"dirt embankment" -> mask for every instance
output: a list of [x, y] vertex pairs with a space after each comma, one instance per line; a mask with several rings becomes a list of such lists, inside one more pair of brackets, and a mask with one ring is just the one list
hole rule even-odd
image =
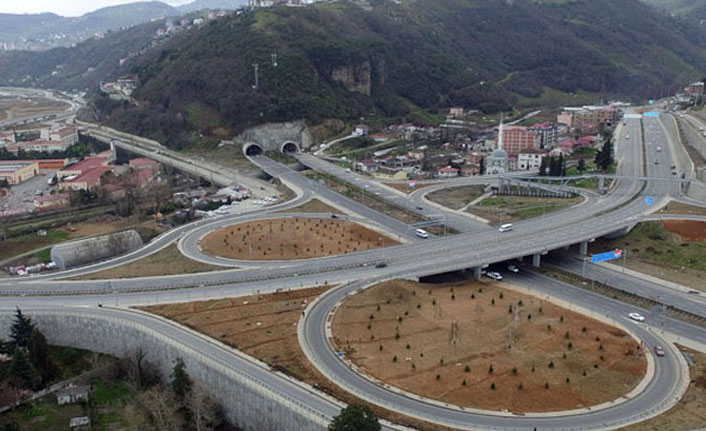
[[345, 254], [399, 244], [382, 234], [355, 223], [336, 219], [312, 218], [295, 217], [243, 223], [222, 228], [209, 234], [201, 240], [201, 246], [205, 252], [213, 255], [236, 259], [276, 260], [300, 259]]

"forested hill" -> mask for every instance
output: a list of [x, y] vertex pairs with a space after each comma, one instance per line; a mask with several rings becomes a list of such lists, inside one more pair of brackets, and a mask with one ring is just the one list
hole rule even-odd
[[[567, 93], [580, 91], [619, 96], [652, 97], [692, 79], [701, 78], [706, 68], [703, 33], [687, 21], [677, 21], [636, 0], [569, 0], [546, 2], [527, 0], [403, 0], [400, 5], [389, 1], [374, 0], [372, 12], [343, 1], [301, 8], [275, 7], [218, 19], [203, 28], [163, 44], [124, 64], [119, 73], [135, 73], [140, 77], [139, 108], [115, 104], [99, 97], [97, 104], [104, 121], [176, 144], [189, 131], [222, 128], [235, 132], [250, 124], [299, 118], [314, 121], [333, 117], [347, 119], [400, 116], [420, 108], [431, 110], [456, 105], [493, 112], [556, 90]], [[253, 64], [259, 64], [259, 86], [254, 88]]]

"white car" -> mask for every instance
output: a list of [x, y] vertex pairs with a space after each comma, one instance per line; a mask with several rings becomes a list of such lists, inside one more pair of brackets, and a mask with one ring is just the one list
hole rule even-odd
[[512, 272], [515, 273], [520, 273], [519, 268], [514, 265], [509, 265], [507, 269]]
[[497, 272], [488, 272], [487, 271], [486, 276], [492, 279], [498, 281], [503, 279], [501, 278], [503, 278], [501, 274]]
[[633, 320], [640, 322], [644, 322], [645, 321], [645, 317], [642, 315], [638, 313], [633, 312], [628, 314], [628, 317]]

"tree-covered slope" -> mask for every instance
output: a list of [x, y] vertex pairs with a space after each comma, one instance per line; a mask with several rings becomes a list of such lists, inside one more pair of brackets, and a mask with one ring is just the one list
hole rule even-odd
[[[126, 63], [119, 72], [138, 74], [141, 84], [135, 96], [141, 101], [139, 108], [98, 98], [96, 106], [106, 122], [178, 144], [188, 131], [223, 128], [235, 131], [252, 124], [301, 118], [313, 121], [332, 117], [348, 119], [401, 116], [420, 108], [432, 110], [457, 105], [491, 112], [512, 107], [519, 99], [538, 98], [548, 88], [568, 93], [580, 91], [637, 98], [652, 97], [692, 79], [700, 78], [706, 68], [703, 33], [688, 21], [673, 19], [636, 0], [569, 0], [554, 2], [526, 0], [405, 0], [399, 4], [376, 0], [372, 12], [343, 1], [301, 8], [276, 7], [224, 17], [184, 36], [176, 38]], [[255, 89], [253, 64], [258, 64], [259, 84]], [[4, 71], [0, 56], [0, 81]]]

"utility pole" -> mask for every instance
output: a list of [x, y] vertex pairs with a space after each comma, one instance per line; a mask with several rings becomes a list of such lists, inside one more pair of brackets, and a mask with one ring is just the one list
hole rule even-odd
[[253, 86], [252, 87], [253, 89], [257, 89], [259, 85], [259, 64], [256, 63], [252, 64], [252, 65], [254, 69], [254, 74], [255, 82]]

